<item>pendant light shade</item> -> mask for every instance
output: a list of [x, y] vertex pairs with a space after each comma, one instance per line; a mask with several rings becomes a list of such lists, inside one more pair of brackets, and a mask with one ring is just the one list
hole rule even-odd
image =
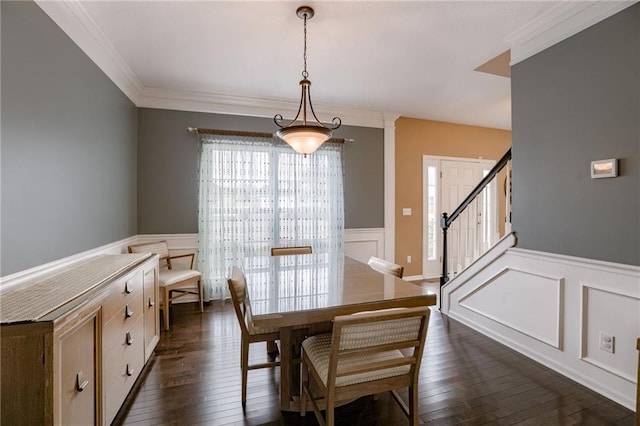
[[[275, 124], [281, 129], [277, 131], [277, 135], [292, 147], [295, 151], [306, 155], [314, 152], [326, 141], [331, 138], [333, 130], [339, 128], [341, 124], [340, 118], [334, 117], [332, 121], [332, 126], [324, 125], [317, 117], [312, 106], [310, 90], [311, 82], [308, 78], [307, 65], [307, 30], [306, 28], [307, 20], [314, 16], [314, 10], [310, 7], [306, 6], [302, 6], [297, 9], [296, 13], [298, 17], [304, 20], [304, 56], [303, 54], [304, 68], [302, 74], [303, 78], [300, 82], [301, 90], [301, 98], [298, 110], [295, 118], [286, 124], [282, 124], [283, 118], [281, 114], [275, 115], [274, 120]], [[307, 120], [308, 110], [315, 121], [315, 124], [311, 124]], [[301, 124], [297, 124], [300, 120]]]

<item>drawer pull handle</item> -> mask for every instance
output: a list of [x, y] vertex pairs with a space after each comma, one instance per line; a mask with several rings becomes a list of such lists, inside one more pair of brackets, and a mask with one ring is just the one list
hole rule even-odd
[[131, 368], [130, 368], [129, 364], [127, 364], [126, 371], [127, 376], [131, 376], [133, 375], [135, 370]]
[[125, 310], [125, 317], [127, 318], [129, 318], [134, 315], [133, 314], [134, 312], [130, 309], [129, 305], [126, 305]]
[[87, 386], [89, 383], [89, 381], [83, 377], [83, 374], [81, 370], [77, 375], [76, 388], [77, 392], [82, 392]]
[[133, 289], [129, 287], [129, 283], [127, 281], [125, 284], [125, 293], [129, 294], [133, 292]]
[[155, 303], [153, 301], [151, 297], [149, 299], [148, 306], [149, 308], [154, 307]]
[[131, 336], [130, 332], [127, 332], [126, 335], [126, 344], [130, 346], [131, 345], [133, 344], [134, 340], [135, 339]]

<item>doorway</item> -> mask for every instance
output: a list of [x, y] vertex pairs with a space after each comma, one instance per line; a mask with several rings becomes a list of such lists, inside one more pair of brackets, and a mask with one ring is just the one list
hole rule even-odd
[[[496, 162], [492, 160], [466, 158], [429, 156], [424, 155], [423, 163], [423, 277], [429, 279], [440, 277], [442, 269], [442, 235], [440, 223], [443, 212], [452, 213], [455, 209], [491, 169]], [[481, 253], [497, 239], [497, 212], [498, 200], [494, 181], [479, 197], [451, 227], [448, 241], [450, 257], [448, 262], [456, 265], [452, 270], [460, 270], [472, 261], [472, 253]]]

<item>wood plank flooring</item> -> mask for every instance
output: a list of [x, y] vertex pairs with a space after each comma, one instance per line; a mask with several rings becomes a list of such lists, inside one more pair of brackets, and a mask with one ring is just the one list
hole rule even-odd
[[[431, 425], [634, 425], [634, 413], [442, 314], [433, 308], [421, 371], [419, 412], [422, 422]], [[239, 361], [240, 347], [240, 332], [231, 303], [218, 301], [205, 305], [205, 313], [199, 314], [194, 304], [174, 305], [171, 312], [171, 330], [162, 333], [159, 345], [114, 421], [114, 425], [317, 425], [312, 412], [301, 418], [298, 413], [284, 413], [279, 410], [279, 372], [276, 368], [249, 371], [248, 398], [245, 412], [240, 403], [241, 382]], [[408, 421], [389, 394], [381, 394], [377, 398], [367, 397], [337, 409], [337, 417], [339, 425], [407, 425]], [[252, 362], [266, 359], [266, 347], [260, 343], [251, 346], [250, 355]]]

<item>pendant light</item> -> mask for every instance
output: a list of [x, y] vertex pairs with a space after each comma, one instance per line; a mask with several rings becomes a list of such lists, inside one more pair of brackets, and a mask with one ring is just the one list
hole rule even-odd
[[[310, 20], [314, 15], [314, 10], [308, 6], [300, 6], [296, 12], [297, 16], [304, 20], [304, 53], [303, 57], [304, 67], [302, 74], [303, 79], [299, 83], [301, 87], [301, 98], [298, 110], [295, 118], [286, 124], [282, 124], [283, 118], [281, 114], [274, 115], [274, 123], [280, 128], [276, 134], [292, 147], [296, 151], [305, 155], [312, 153], [318, 149], [323, 143], [331, 137], [334, 130], [340, 127], [342, 120], [338, 117], [334, 117], [332, 121], [332, 126], [324, 125], [317, 117], [312, 106], [310, 90], [311, 82], [308, 78], [309, 74], [307, 71], [307, 20]], [[315, 124], [310, 124], [307, 119], [315, 118]], [[307, 116], [309, 110], [312, 116]], [[301, 125], [296, 123], [301, 120]]]

